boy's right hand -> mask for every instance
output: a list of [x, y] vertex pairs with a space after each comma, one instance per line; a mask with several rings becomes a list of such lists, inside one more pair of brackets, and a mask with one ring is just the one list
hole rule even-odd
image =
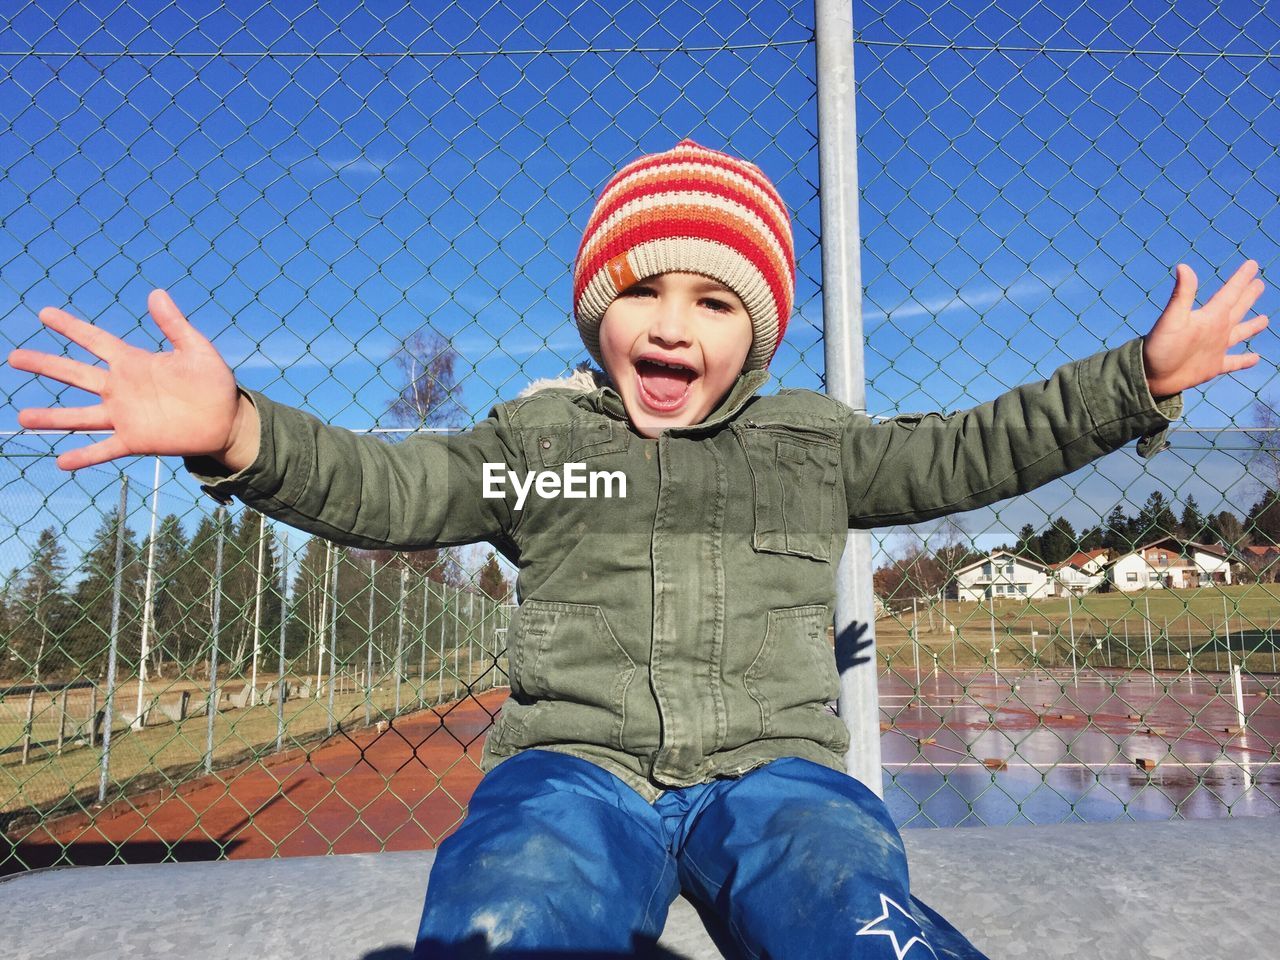
[[152, 318], [175, 349], [156, 353], [133, 347], [109, 333], [51, 306], [39, 313], [41, 322], [107, 362], [107, 368], [32, 350], [14, 349], [7, 361], [14, 368], [54, 379], [98, 395], [101, 402], [93, 406], [69, 408], [27, 408], [19, 411], [18, 422], [23, 428], [112, 431], [111, 437], [60, 455], [56, 463], [63, 470], [73, 470], [130, 455], [212, 456], [235, 472], [252, 463], [258, 453], [259, 425], [254, 404], [238, 394], [233, 373], [213, 345], [190, 324], [164, 290], [153, 290], [147, 301]]

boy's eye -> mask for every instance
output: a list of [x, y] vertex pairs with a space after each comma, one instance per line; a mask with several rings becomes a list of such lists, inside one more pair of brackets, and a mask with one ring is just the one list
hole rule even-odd
[[727, 312], [732, 310], [731, 305], [724, 301], [712, 298], [705, 298], [702, 302], [716, 312]]
[[652, 287], [636, 285], [631, 287], [624, 291], [624, 295], [631, 296], [642, 296], [655, 293]]

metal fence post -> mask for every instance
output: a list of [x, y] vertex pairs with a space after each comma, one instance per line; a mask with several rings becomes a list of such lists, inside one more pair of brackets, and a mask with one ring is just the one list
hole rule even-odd
[[334, 716], [334, 685], [337, 662], [336, 652], [339, 594], [339, 569], [341, 560], [345, 553], [334, 550], [334, 558], [332, 574], [332, 597], [329, 644], [330, 650], [327, 709], [327, 735], [332, 736], [335, 722]]
[[[99, 805], [105, 802], [106, 788], [109, 776], [111, 735], [114, 700], [119, 632], [120, 606], [123, 578], [123, 559], [127, 506], [128, 475], [122, 477], [118, 513], [111, 621], [107, 670], [101, 764], [98, 797]], [[91, 729], [95, 720], [92, 716], [90, 722]]]
[[265, 529], [266, 514], [260, 514], [260, 522], [258, 539], [257, 564], [255, 572], [254, 589], [255, 593], [251, 677], [250, 681], [251, 693], [246, 705], [251, 706], [257, 705], [258, 699], [257, 681], [259, 660], [261, 649], [261, 624], [264, 587], [263, 580], [264, 575]]
[[401, 686], [403, 679], [402, 675], [405, 619], [406, 582], [408, 573], [407, 567], [401, 566], [400, 573], [400, 591], [398, 607], [398, 623], [397, 646], [395, 668], [395, 676], [396, 688], [394, 702], [394, 715], [398, 717], [401, 707]]
[[366, 665], [365, 692], [365, 726], [372, 724], [372, 673], [373, 655], [372, 642], [374, 621], [375, 573], [374, 560], [371, 556], [369, 563], [368, 619], [367, 624], [366, 652], [367, 656]]
[[420, 655], [420, 668], [418, 678], [418, 695], [419, 705], [425, 704], [425, 679], [426, 657], [428, 612], [429, 581], [424, 574], [423, 579], [423, 610]]
[[225, 506], [220, 506], [215, 510], [216, 546], [212, 606], [212, 642], [210, 659], [209, 687], [207, 713], [207, 733], [204, 766], [206, 773], [212, 772], [215, 721], [218, 711], [218, 691], [217, 680], [222, 582], [224, 539], [224, 526]]
[[[866, 400], [862, 313], [852, 9], [850, 0], [815, 0], [818, 127], [826, 388], [829, 395], [864, 413]], [[850, 531], [838, 568], [834, 617], [837, 657], [841, 670], [839, 712], [850, 733], [850, 746], [845, 758], [846, 771], [878, 795], [883, 796], [879, 723], [871, 538], [868, 531]]]
[[149, 544], [148, 548], [146, 580], [144, 590], [143, 619], [139, 653], [135, 718], [132, 725], [134, 729], [142, 729], [144, 725], [144, 690], [147, 680], [147, 671], [146, 664], [149, 653], [149, 640], [154, 614], [154, 580], [158, 503], [160, 484], [160, 458], [156, 456], [155, 461]]
[[281, 567], [280, 581], [281, 597], [281, 619], [279, 637], [278, 682], [277, 699], [277, 725], [276, 752], [281, 751], [284, 731], [284, 706], [287, 696], [286, 663], [286, 628], [288, 617], [287, 593], [288, 589], [288, 550], [287, 537], [283, 536], [280, 539]]

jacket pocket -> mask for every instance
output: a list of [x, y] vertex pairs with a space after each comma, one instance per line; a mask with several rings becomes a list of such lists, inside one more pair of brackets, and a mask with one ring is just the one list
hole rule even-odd
[[626, 451], [628, 444], [628, 431], [619, 423], [603, 418], [583, 418], [572, 422], [525, 429], [521, 434], [526, 461], [531, 468], [556, 468], [566, 463], [579, 462], [594, 457]]
[[788, 554], [830, 562], [840, 463], [839, 439], [820, 430], [801, 430], [787, 425], [769, 426], [748, 421], [733, 428], [744, 450], [752, 478], [754, 502], [753, 548], [760, 552]]
[[[746, 689], [759, 708], [761, 736], [797, 735], [795, 717], [786, 715], [797, 708], [825, 709], [826, 703], [838, 697], [838, 680], [833, 649], [827, 644], [826, 637], [830, 615], [828, 606], [818, 604], [774, 609], [768, 612], [765, 636], [759, 651], [744, 675]], [[799, 730], [809, 729], [810, 723], [802, 720]]]
[[574, 716], [584, 741], [608, 743], [622, 749], [627, 691], [636, 673], [636, 663], [619, 644], [599, 605], [527, 599], [514, 613], [509, 646], [510, 679], [513, 697], [525, 701], [557, 701]]

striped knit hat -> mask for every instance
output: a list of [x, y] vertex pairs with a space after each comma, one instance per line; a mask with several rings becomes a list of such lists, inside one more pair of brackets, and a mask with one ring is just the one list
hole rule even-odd
[[743, 369], [766, 368], [784, 334], [793, 303], [795, 264], [789, 216], [777, 191], [758, 166], [685, 139], [667, 152], [644, 156], [624, 166], [605, 187], [588, 221], [574, 266], [574, 309], [579, 331], [590, 354], [603, 368], [598, 331], [607, 308], [621, 292], [642, 279], [671, 270], [711, 276], [735, 292], [746, 307], [753, 329], [753, 341]]

